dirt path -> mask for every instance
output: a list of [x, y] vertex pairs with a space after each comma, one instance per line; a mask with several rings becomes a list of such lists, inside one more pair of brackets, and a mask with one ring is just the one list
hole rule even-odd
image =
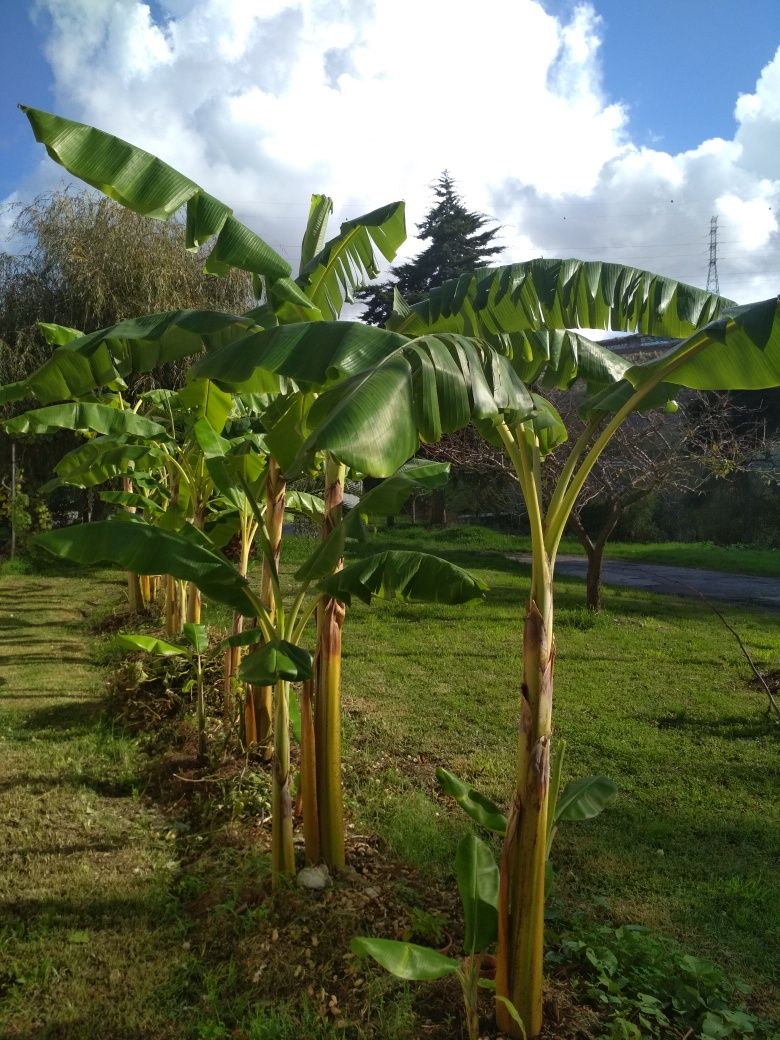
[[187, 951], [170, 884], [176, 864], [166, 821], [138, 797], [140, 757], [133, 741], [114, 732], [104, 717], [100, 698], [104, 675], [89, 658], [94, 639], [87, 618], [121, 600], [117, 578], [3, 576], [0, 580], [0, 964], [0, 1037], [126, 1040], [182, 1036], [182, 1030], [171, 1019], [169, 994]]
[[[780, 579], [650, 563], [616, 560], [605, 560], [602, 575], [603, 584], [638, 588], [654, 593], [696, 598], [702, 595], [707, 598], [780, 613]], [[560, 555], [556, 563], [556, 574], [585, 578], [588, 569], [585, 557], [573, 555]], [[523, 554], [510, 554], [510, 558], [530, 564], [531, 556]]]

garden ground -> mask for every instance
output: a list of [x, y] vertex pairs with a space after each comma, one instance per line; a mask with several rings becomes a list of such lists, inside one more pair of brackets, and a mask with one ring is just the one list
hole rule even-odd
[[[93, 661], [118, 667], [110, 635], [91, 635], [88, 619], [121, 601], [121, 582], [115, 575], [2, 575], [0, 730], [5, 773], [0, 789], [0, 844], [6, 853], [0, 883], [0, 1036], [53, 1038], [297, 1040], [298, 1036], [396, 1039], [455, 1036], [456, 997], [443, 983], [409, 989], [345, 957], [348, 938], [359, 930], [444, 944], [459, 931], [450, 880], [454, 850], [466, 822], [436, 791], [433, 772], [442, 763], [501, 801], [509, 794], [519, 661], [520, 613], [528, 577], [490, 536], [455, 530], [436, 534], [385, 531], [382, 544], [423, 544], [470, 568], [492, 586], [484, 602], [460, 609], [383, 603], [350, 609], [345, 632], [346, 782], [351, 818], [352, 873], [320, 899], [292, 888], [269, 900], [264, 819], [268, 786], [256, 766], [194, 771], [187, 727], [155, 725], [155, 736], [134, 737], [104, 713], [103, 674]], [[748, 1006], [766, 1015], [777, 1014], [780, 902], [777, 883], [777, 738], [760, 694], [751, 686], [738, 648], [702, 604], [622, 590], [605, 590], [605, 614], [593, 617], [582, 608], [582, 583], [563, 579], [558, 586], [557, 733], [568, 741], [566, 777], [605, 773], [619, 784], [620, 798], [596, 821], [561, 829], [554, 851], [556, 876], [551, 923], [552, 959], [572, 959], [575, 942], [615, 942], [614, 923], [649, 925], [753, 984]], [[760, 667], [777, 667], [780, 655], [776, 618], [736, 608], [729, 613]], [[560, 1019], [549, 1036], [589, 1036], [588, 1016], [578, 1007], [578, 1027], [571, 1024], [571, 968], [555, 963], [551, 997]], [[598, 1002], [596, 982], [579, 987], [577, 1000]], [[287, 559], [302, 555], [303, 545], [288, 538]], [[215, 626], [225, 619], [215, 609], [205, 619]]]

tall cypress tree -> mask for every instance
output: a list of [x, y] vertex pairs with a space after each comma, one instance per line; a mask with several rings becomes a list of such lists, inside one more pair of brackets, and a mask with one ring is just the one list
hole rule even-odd
[[502, 252], [502, 247], [493, 242], [500, 228], [488, 228], [490, 221], [485, 215], [466, 210], [449, 173], [445, 170], [438, 179], [433, 188], [436, 201], [417, 228], [419, 237], [430, 244], [415, 258], [391, 268], [392, 279], [370, 286], [357, 295], [367, 305], [360, 318], [370, 324], [383, 325], [391, 313], [394, 288], [398, 291], [408, 303], [414, 303], [425, 295], [430, 288], [458, 275], [486, 265], [490, 259]]

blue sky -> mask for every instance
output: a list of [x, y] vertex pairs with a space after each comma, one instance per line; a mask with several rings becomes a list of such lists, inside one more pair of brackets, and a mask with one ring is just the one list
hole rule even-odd
[[[326, 189], [353, 214], [399, 195], [407, 198], [412, 224], [429, 202], [425, 187], [445, 165], [452, 169], [468, 202], [500, 221], [511, 257], [585, 251], [591, 246], [606, 255], [697, 282], [705, 277], [708, 216], [717, 212], [722, 227], [724, 276], [738, 298], [780, 283], [780, 242], [773, 214], [780, 211], [780, 8], [779, 0], [594, 0], [589, 6], [569, 0], [482, 0], [480, 22], [456, 18], [460, 0], [304, 0], [156, 0], [151, 9], [137, 0], [38, 0], [0, 5], [0, 199], [23, 198], [59, 183], [61, 174], [32, 140], [19, 100], [93, 123], [157, 152], [235, 206], [240, 215], [293, 255], [309, 191]], [[441, 43], [434, 51], [426, 43], [435, 35]]]
[[43, 52], [45, 37], [41, 29], [33, 25], [28, 5], [23, 3], [11, 3], [0, 6], [0, 68], [4, 69], [0, 82], [0, 197], [7, 195], [33, 166], [37, 158], [25, 120], [16, 107], [18, 103], [30, 101], [38, 107], [48, 107], [53, 103], [51, 71]]
[[733, 135], [735, 127], [733, 112], [737, 95], [753, 90], [758, 73], [771, 60], [780, 42], [780, 2], [773, 0], [597, 0], [595, 6], [604, 21], [603, 67], [606, 91], [629, 105], [631, 125], [640, 144], [657, 144], [672, 152], [693, 148], [704, 138]]

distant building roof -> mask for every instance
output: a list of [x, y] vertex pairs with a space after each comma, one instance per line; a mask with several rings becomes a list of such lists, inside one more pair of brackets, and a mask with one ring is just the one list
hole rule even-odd
[[679, 340], [643, 335], [637, 333], [602, 339], [601, 343], [610, 350], [618, 354], [634, 355], [651, 354], [661, 354], [673, 346]]

